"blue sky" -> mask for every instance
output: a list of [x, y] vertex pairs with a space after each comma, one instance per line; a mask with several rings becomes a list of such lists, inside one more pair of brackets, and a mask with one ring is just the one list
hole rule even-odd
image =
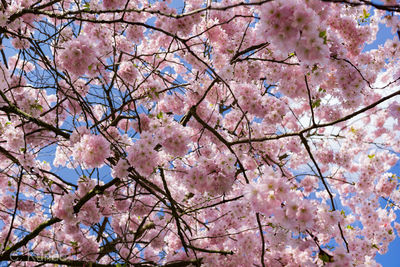
[[[381, 264], [385, 267], [399, 267], [400, 265], [399, 255], [400, 251], [400, 238], [397, 237], [391, 244], [390, 242], [388, 253], [381, 255], [377, 253], [376, 261]], [[364, 50], [376, 49], [379, 45], [384, 43], [388, 39], [394, 39], [390, 29], [380, 25], [380, 29], [377, 35], [377, 38], [375, 42], [366, 46]], [[400, 176], [400, 160], [389, 172], [395, 173], [398, 176]], [[396, 221], [400, 223], [400, 211], [396, 212], [397, 217]]]

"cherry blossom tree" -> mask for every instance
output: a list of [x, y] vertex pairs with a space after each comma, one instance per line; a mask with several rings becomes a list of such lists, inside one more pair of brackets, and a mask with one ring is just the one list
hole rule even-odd
[[[14, 266], [144, 266], [380, 266], [375, 260], [377, 253], [384, 254], [400, 230], [395, 211], [400, 207], [400, 188], [397, 175], [388, 171], [396, 164], [400, 150], [400, 41], [400, 1], [336, 0], [268, 0], [230, 1], [193, 0], [182, 2], [158, 1], [96, 0], [1, 0], [0, 19], [1, 62], [0, 73], [0, 262]], [[376, 49], [365, 49], [367, 44], [376, 44], [378, 30], [384, 26], [392, 30], [392, 38], [380, 41]]]

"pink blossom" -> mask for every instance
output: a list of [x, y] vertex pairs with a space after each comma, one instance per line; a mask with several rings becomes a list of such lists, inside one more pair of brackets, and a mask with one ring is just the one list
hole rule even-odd
[[66, 48], [59, 54], [58, 58], [61, 63], [62, 67], [69, 71], [74, 75], [79, 76], [84, 74], [90, 70], [95, 62], [96, 58], [96, 54], [95, 45], [90, 41], [88, 37], [84, 36], [80, 36], [79, 38], [69, 41], [65, 44]]
[[30, 44], [28, 40], [27, 39], [15, 38], [12, 41], [12, 46], [13, 44], [14, 48], [19, 49], [28, 49], [30, 46]]
[[400, 102], [399, 104], [396, 100], [395, 102], [393, 102], [389, 105], [388, 110], [390, 115], [394, 118], [398, 120], [400, 119]]
[[121, 78], [122, 78], [124, 82], [133, 84], [138, 76], [139, 76], [139, 71], [138, 73], [137, 66], [132, 62], [122, 62], [119, 67], [118, 73]]
[[117, 9], [122, 6], [122, 5], [126, 3], [126, 0], [103, 0], [103, 4], [104, 8], [110, 10]]
[[105, 159], [109, 156], [111, 152], [109, 143], [103, 136], [99, 135], [92, 135], [86, 134], [81, 138], [80, 142], [75, 145], [73, 155], [75, 159], [82, 162], [86, 168], [94, 168], [101, 167], [104, 163]]

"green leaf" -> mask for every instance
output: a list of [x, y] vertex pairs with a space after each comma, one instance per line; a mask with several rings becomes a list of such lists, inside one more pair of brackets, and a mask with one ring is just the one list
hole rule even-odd
[[312, 69], [312, 73], [314, 73], [318, 68], [319, 67], [315, 64]]
[[88, 177], [86, 175], [82, 175], [79, 179], [78, 181], [79, 183], [83, 183], [88, 181]]
[[334, 262], [333, 257], [322, 250], [320, 250], [318, 257], [324, 262]]
[[367, 21], [371, 15], [371, 14], [366, 11], [366, 9], [363, 9], [363, 15], [359, 17], [358, 21], [358, 25], [359, 25], [362, 23], [368, 22]]
[[352, 226], [351, 225], [347, 225], [346, 228], [352, 230], [356, 229]]
[[11, 187], [12, 185], [11, 181], [8, 181], [8, 186]]
[[375, 244], [370, 245], [373, 247], [371, 248], [374, 248], [379, 249], [377, 245]]
[[90, 4], [89, 3], [85, 3], [83, 6], [83, 10], [86, 11], [90, 11]]
[[312, 102], [312, 108], [318, 108], [321, 104], [321, 99], [318, 99]]
[[364, 17], [362, 18], [367, 19], [372, 15], [365, 10], [367, 9], [363, 9], [363, 15]]
[[92, 63], [91, 65], [88, 66], [88, 70], [91, 71], [93, 67]]
[[273, 228], [275, 228], [275, 227], [272, 223], [268, 222], [270, 223], [267, 223], [267, 225]]
[[40, 104], [36, 103], [31, 105], [30, 104], [30, 108], [35, 109], [37, 109], [41, 111], [42, 112], [43, 112], [43, 108]]
[[368, 155], [368, 158], [373, 159], [375, 156], [375, 154], [370, 154], [372, 155]]
[[163, 113], [161, 111], [155, 116], [159, 119], [162, 119], [163, 117]]
[[324, 40], [324, 44], [327, 44], [327, 39], [326, 30], [322, 31], [319, 32], [319, 37], [323, 39]]
[[234, 51], [230, 49], [227, 49], [227, 52], [232, 53], [230, 54], [234, 53]]

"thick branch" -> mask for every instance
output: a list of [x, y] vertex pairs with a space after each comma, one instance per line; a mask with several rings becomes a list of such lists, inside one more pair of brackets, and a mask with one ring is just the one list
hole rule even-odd
[[[10, 113], [21, 116], [27, 120], [32, 122], [40, 126], [53, 132], [57, 135], [59, 135], [67, 139], [69, 139], [70, 136], [71, 135], [54, 126], [34, 117], [27, 113], [19, 109], [16, 106], [12, 105], [8, 105], [10, 106], [6, 106], [0, 107], [0, 110], [6, 112], [6, 113]], [[3, 94], [2, 91], [1, 94]]]
[[[59, 219], [61, 218], [54, 217], [49, 220], [45, 222], [40, 225], [30, 233], [21, 240], [12, 246], [7, 250], [0, 256], [0, 261], [7, 261], [12, 260], [10, 254], [16, 251], [20, 248], [28, 244], [29, 241], [33, 239], [40, 234], [41, 231], [45, 229], [45, 228], [63, 220]], [[78, 213], [82, 206], [93, 197], [98, 194], [100, 194], [113, 185], [121, 181], [117, 178], [102, 186], [97, 185], [81, 199], [78, 202], [73, 209], [75, 213]]]
[[234, 145], [247, 143], [252, 142], [262, 142], [271, 140], [275, 140], [288, 137], [299, 136], [304, 134], [310, 131], [315, 129], [322, 128], [334, 125], [348, 120], [367, 111], [388, 100], [400, 94], [400, 90], [399, 90], [365, 107], [346, 116], [331, 122], [324, 123], [313, 125], [302, 130], [298, 132], [288, 133], [283, 134], [279, 135], [276, 134], [272, 134], [268, 136], [260, 138], [246, 139], [234, 141], [229, 143], [229, 145]]

